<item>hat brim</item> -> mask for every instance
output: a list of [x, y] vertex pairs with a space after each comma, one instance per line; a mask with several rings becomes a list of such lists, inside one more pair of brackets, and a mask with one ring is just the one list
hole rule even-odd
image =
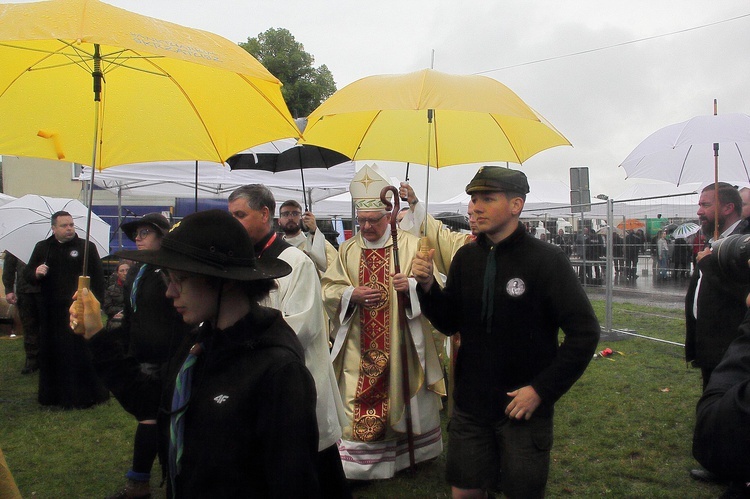
[[229, 266], [213, 265], [201, 262], [192, 257], [162, 247], [158, 250], [124, 250], [116, 252], [115, 256], [164, 268], [188, 272], [230, 280], [247, 281], [275, 279], [291, 274], [292, 268], [287, 263], [279, 259], [262, 260], [256, 259], [254, 267], [244, 266]]

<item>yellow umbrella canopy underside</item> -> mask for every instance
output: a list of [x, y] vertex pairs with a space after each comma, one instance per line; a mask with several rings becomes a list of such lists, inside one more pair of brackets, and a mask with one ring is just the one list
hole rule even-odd
[[[238, 151], [279, 138], [296, 137], [299, 133], [280, 92], [281, 83], [254, 58], [236, 44], [217, 35], [132, 13], [95, 0], [53, 0], [34, 3], [0, 5], [0, 124], [0, 154], [58, 159], [91, 165], [94, 131], [98, 135], [97, 168], [129, 163], [168, 160], [203, 160], [221, 162]], [[102, 89], [98, 117], [94, 103], [93, 80], [95, 46], [101, 57]]]
[[[474, 75], [450, 75], [429, 69], [402, 75], [377, 75], [358, 80], [335, 93], [309, 116], [302, 142], [334, 149], [356, 160], [386, 160], [410, 162], [438, 167], [467, 163], [502, 161], [521, 163], [541, 150], [560, 145], [570, 145], [567, 139], [506, 86], [491, 78]], [[434, 110], [432, 124], [428, 124], [428, 110]]]

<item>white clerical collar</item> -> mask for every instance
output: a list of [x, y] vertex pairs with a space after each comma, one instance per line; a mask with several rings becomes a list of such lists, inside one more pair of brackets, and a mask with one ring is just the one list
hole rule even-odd
[[377, 249], [385, 247], [388, 243], [392, 236], [390, 228], [390, 224], [388, 228], [385, 232], [381, 238], [374, 242], [371, 242], [362, 237], [362, 240], [365, 248], [372, 249]]
[[295, 246], [296, 246], [306, 241], [306, 236], [304, 232], [300, 231], [298, 234], [292, 237], [289, 237], [285, 234], [283, 237], [284, 240]]

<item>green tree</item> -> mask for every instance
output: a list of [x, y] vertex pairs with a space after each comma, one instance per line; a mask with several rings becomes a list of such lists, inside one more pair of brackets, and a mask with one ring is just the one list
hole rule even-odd
[[308, 116], [313, 110], [336, 91], [336, 86], [332, 74], [326, 66], [313, 67], [314, 57], [305, 51], [303, 45], [295, 40], [294, 36], [286, 29], [282, 28], [275, 29], [271, 28], [254, 38], [248, 38], [247, 42], [238, 44], [257, 59], [275, 76], [283, 83], [282, 93], [292, 114], [295, 118]]

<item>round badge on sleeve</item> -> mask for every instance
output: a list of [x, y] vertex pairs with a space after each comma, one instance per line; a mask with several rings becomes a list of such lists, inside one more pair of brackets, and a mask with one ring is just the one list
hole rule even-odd
[[515, 297], [519, 297], [524, 294], [525, 290], [525, 284], [523, 280], [519, 278], [511, 278], [506, 285], [506, 291], [509, 296]]

